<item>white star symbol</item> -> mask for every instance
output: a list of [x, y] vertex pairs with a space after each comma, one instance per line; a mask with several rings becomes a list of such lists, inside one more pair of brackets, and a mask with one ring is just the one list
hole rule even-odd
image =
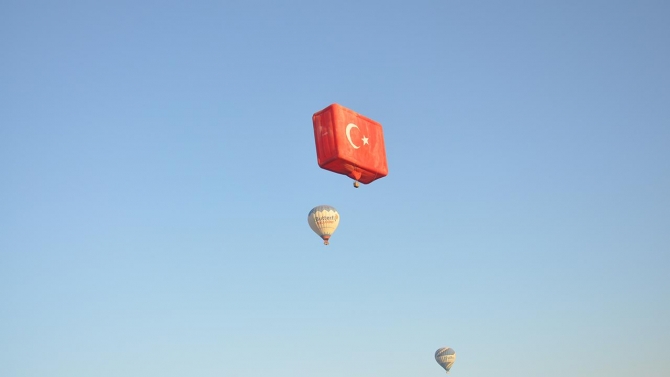
[[368, 144], [369, 146], [368, 140], [369, 140], [368, 138], [364, 136], [362, 139], [364, 145]]

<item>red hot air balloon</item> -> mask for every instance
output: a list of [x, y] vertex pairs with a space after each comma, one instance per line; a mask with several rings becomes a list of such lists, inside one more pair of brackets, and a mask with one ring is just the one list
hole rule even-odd
[[315, 113], [312, 118], [313, 122], [318, 164], [321, 168], [348, 176], [355, 180], [354, 186], [359, 188], [359, 182], [367, 184], [388, 174], [388, 170], [382, 128], [381, 124], [342, 106], [338, 104], [333, 104]]

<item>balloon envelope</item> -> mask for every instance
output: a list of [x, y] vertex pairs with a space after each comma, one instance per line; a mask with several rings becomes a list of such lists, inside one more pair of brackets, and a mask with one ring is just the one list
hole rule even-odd
[[456, 358], [455, 352], [452, 348], [446, 347], [438, 349], [435, 353], [435, 358], [438, 364], [443, 367], [446, 371], [448, 374]]
[[354, 111], [337, 104], [332, 104], [324, 109], [315, 113], [312, 118], [313, 123], [318, 165], [323, 169], [348, 176], [356, 181], [354, 186], [358, 187], [357, 182], [368, 184], [388, 174], [388, 169], [382, 128], [381, 124]]
[[324, 240], [324, 244], [328, 246], [330, 236], [333, 234], [339, 224], [340, 217], [339, 214], [335, 208], [327, 205], [321, 205], [313, 208], [308, 215], [308, 222], [312, 230]]

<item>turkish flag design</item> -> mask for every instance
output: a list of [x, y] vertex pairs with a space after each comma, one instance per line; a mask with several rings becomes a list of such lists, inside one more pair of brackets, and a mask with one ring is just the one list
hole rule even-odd
[[381, 124], [342, 106], [337, 104], [333, 104], [314, 114], [312, 118], [313, 122], [318, 164], [321, 168], [345, 175], [357, 181], [367, 184], [379, 178], [386, 176], [388, 172], [382, 128]]

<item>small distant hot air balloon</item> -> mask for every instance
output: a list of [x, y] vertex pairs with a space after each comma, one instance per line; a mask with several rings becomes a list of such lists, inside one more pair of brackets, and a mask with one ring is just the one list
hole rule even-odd
[[324, 240], [324, 245], [329, 245], [329, 239], [336, 229], [339, 223], [340, 217], [336, 209], [327, 205], [321, 205], [313, 208], [308, 215], [308, 222], [312, 230]]
[[452, 348], [446, 347], [438, 349], [435, 353], [435, 358], [438, 364], [443, 367], [446, 371], [448, 374], [456, 358], [455, 352]]

